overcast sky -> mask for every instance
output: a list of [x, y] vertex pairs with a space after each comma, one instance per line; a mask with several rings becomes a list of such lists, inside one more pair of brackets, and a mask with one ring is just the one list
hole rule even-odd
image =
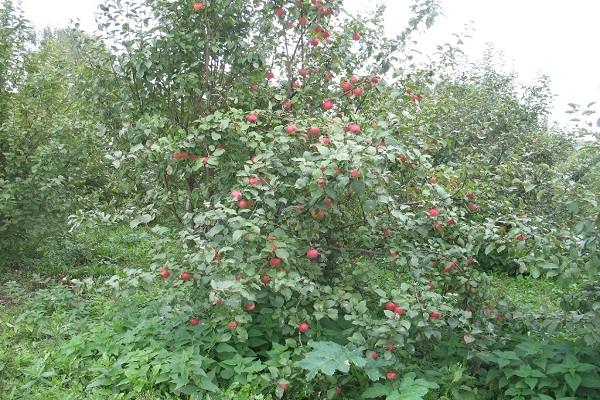
[[[556, 95], [554, 117], [562, 122], [569, 120], [564, 113], [570, 103], [586, 104], [592, 101], [600, 102], [599, 43], [600, 0], [446, 0], [442, 0], [444, 15], [439, 18], [433, 28], [422, 37], [418, 49], [432, 52], [436, 45], [454, 41], [450, 34], [464, 32], [466, 25], [476, 30], [464, 48], [472, 61], [479, 59], [488, 43], [493, 43], [495, 49], [504, 55], [505, 72], [516, 71], [523, 82], [532, 83], [539, 73], [551, 76], [552, 90]], [[36, 27], [53, 26], [65, 26], [71, 20], [80, 20], [83, 28], [89, 30], [95, 30], [94, 13], [101, 0], [21, 0], [26, 16]], [[383, 0], [387, 3], [386, 27], [390, 34], [405, 27], [408, 16], [408, 8], [413, 0]], [[379, 0], [345, 0], [348, 11], [361, 12], [372, 7]]]

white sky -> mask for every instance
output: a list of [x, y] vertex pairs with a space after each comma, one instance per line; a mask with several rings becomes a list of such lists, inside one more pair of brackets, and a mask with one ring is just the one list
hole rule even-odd
[[[437, 44], [456, 43], [451, 34], [464, 32], [466, 24], [476, 30], [463, 48], [472, 62], [480, 58], [487, 43], [493, 43], [495, 49], [504, 55], [505, 71], [516, 71], [523, 82], [532, 84], [539, 73], [550, 76], [552, 83], [551, 90], [557, 95], [553, 117], [563, 123], [570, 118], [564, 114], [568, 103], [578, 103], [584, 105], [592, 101], [600, 101], [600, 31], [598, 24], [600, 13], [600, 0], [442, 0], [444, 16], [440, 16], [433, 28], [420, 39], [417, 49], [424, 52], [434, 51]], [[80, 20], [83, 29], [95, 30], [94, 13], [101, 0], [21, 0], [26, 16], [37, 28], [64, 26], [71, 20]], [[383, 1], [388, 5], [386, 23], [388, 32], [393, 33], [404, 28], [408, 19], [408, 10], [412, 0], [345, 0], [346, 8], [352, 12], [362, 12], [371, 8], [373, 4]]]

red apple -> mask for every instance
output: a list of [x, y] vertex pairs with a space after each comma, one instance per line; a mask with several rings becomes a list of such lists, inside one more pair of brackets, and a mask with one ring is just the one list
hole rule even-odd
[[255, 303], [248, 303], [250, 304], [246, 304], [245, 307], [248, 311], [252, 311], [255, 307]]
[[299, 331], [303, 333], [304, 332], [305, 332], [309, 330], [309, 325], [306, 323], [301, 323], [299, 326]]
[[436, 224], [434, 225], [436, 226], [434, 226], [436, 230], [438, 230], [442, 228], [442, 225], [438, 223]]
[[360, 40], [361, 36], [359, 33], [354, 33], [352, 37], [354, 41], [355, 40], [356, 41]]
[[349, 130], [354, 133], [356, 133], [360, 132], [361, 129], [359, 125], [355, 124], [351, 124], [350, 126], [349, 124]]
[[359, 81], [359, 78], [355, 76], [352, 76], [350, 79], [351, 83], [355, 84], [356, 83]]
[[473, 211], [477, 210], [478, 206], [475, 204], [469, 204], [468, 206], [469, 210]]
[[281, 16], [285, 14], [285, 10], [284, 9], [280, 7], [275, 10], [275, 14], [278, 16]]
[[333, 101], [329, 100], [326, 100], [323, 104], [323, 108], [327, 110], [328, 110], [332, 109], [334, 104]]
[[207, 164], [209, 159], [210, 158], [205, 156], [201, 158], [203, 159], [202, 160], [203, 164]]
[[318, 135], [320, 132], [320, 128], [318, 127], [313, 127], [309, 128], [309, 133], [313, 135]]
[[269, 71], [267, 75], [267, 79], [269, 79], [269, 80], [274, 78], [274, 73], [270, 71]]
[[395, 305], [393, 302], [389, 301], [388, 301], [385, 306], [387, 310], [392, 311], [394, 310], [396, 306]]
[[433, 217], [437, 216], [438, 212], [438, 210], [434, 208], [433, 208], [429, 210], [429, 215]]
[[301, 86], [300, 82], [296, 81], [295, 81], [292, 86], [295, 88], [299, 88]]
[[389, 380], [393, 380], [397, 379], [397, 374], [394, 372], [389, 372], [386, 374], [386, 378]]
[[360, 177], [361, 177], [361, 175], [358, 169], [353, 169], [352, 172], [352, 176], [357, 178]]
[[237, 323], [235, 321], [231, 321], [229, 324], [229, 329], [233, 330], [237, 328]]
[[184, 272], [184, 273], [181, 274], [181, 279], [185, 280], [189, 280], [191, 276], [189, 273]]
[[433, 290], [435, 289], [435, 285], [431, 282], [429, 282], [429, 290]]
[[328, 145], [330, 143], [330, 139], [327, 137], [323, 137], [319, 139], [321, 140], [319, 141], [321, 141], [323, 145]]
[[248, 183], [249, 181], [249, 184], [254, 186], [258, 185], [260, 181], [259, 180], [258, 178], [254, 177], [250, 178], [249, 177]]
[[325, 198], [324, 201], [327, 207], [330, 208], [332, 205], [332, 200], [329, 198]]
[[350, 91], [351, 89], [351, 84], [349, 82], [345, 81], [346, 82], [343, 82], [341, 86], [343, 91], [346, 92]]
[[415, 102], [420, 101], [420, 99], [419, 95], [415, 94], [412, 96], [412, 100]]
[[518, 241], [522, 241], [524, 240], [524, 236], [523, 235], [519, 235], [517, 238]]
[[285, 131], [289, 134], [291, 134], [295, 132], [298, 128], [295, 125], [291, 124], [293, 125], [288, 125], [285, 129]]
[[247, 117], [247, 121], [252, 123], [256, 122], [258, 118], [256, 114], [249, 114]]
[[284, 103], [284, 107], [287, 108], [291, 108], [292, 104], [289, 100], [286, 100]]
[[354, 95], [362, 95], [363, 93], [363, 89], [360, 87], [356, 87], [353, 91]]
[[392, 252], [390, 255], [392, 256], [390, 257], [396, 257], [397, 255], [397, 253], [396, 252]]
[[170, 274], [170, 273], [167, 269], [163, 269], [160, 271], [160, 275], [164, 278], [168, 278]]
[[304, 26], [306, 26], [308, 22], [308, 20], [306, 18], [302, 17], [301, 16], [298, 20], [299, 25]]
[[264, 276], [261, 276], [260, 280], [262, 281], [260, 282], [266, 283], [270, 282], [271, 278], [269, 275], [263, 275]]
[[372, 83], [377, 83], [379, 82], [379, 78], [377, 77], [372, 77], [371, 80]]
[[242, 196], [241, 192], [237, 190], [233, 190], [231, 193], [231, 197], [239, 200], [243, 197]]
[[436, 179], [435, 177], [431, 177], [430, 179], [430, 183], [433, 184], [435, 184], [437, 180]]
[[241, 208], [246, 208], [248, 205], [246, 201], [242, 200], [241, 199], [238, 203], [238, 206]]
[[193, 7], [195, 11], [198, 11], [202, 9], [203, 5], [202, 3], [198, 2], [199, 3], [195, 3]]
[[373, 351], [371, 355], [372, 359], [374, 359], [374, 360], [378, 358], [378, 356], [377, 352]]
[[401, 315], [405, 313], [405, 310], [401, 308], [398, 306], [397, 305], [394, 309], [394, 313]]
[[300, 75], [303, 76], [307, 76], [308, 72], [306, 69], [301, 69], [299, 72]]
[[190, 324], [195, 326], [199, 324], [199, 320], [196, 318], [191, 318], [190, 320]]
[[317, 250], [315, 249], [309, 249], [306, 254], [309, 259], [315, 259], [317, 258], [319, 254]]
[[457, 222], [452, 218], [450, 219], [449, 219], [448, 223], [451, 225], [453, 225]]
[[[275, 267], [280, 266], [281, 262], [282, 261], [278, 258], [272, 258], [270, 261], [270, 265]], [[262, 281], [262, 278], [261, 279]]]
[[285, 392], [287, 389], [287, 385], [284, 383], [278, 383], [278, 387], [279, 385]]
[[429, 317], [433, 319], [439, 319], [440, 317], [440, 316], [439, 312], [433, 311], [435, 312], [430, 312]]
[[473, 259], [468, 259], [467, 262], [468, 265], [471, 265], [473, 261], [471, 260]]
[[341, 394], [342, 392], [341, 388], [337, 386], [336, 385], [335, 390], [337, 394]]
[[314, 38], [310, 40], [310, 44], [313, 46], [318, 46], [320, 42], [319, 39], [315, 38]]

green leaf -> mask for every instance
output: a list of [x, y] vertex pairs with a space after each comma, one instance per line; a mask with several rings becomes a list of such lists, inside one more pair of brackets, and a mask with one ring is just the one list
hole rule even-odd
[[306, 354], [305, 358], [298, 363], [299, 366], [309, 371], [307, 377], [309, 380], [314, 378], [319, 371], [331, 377], [337, 369], [342, 372], [348, 372], [352, 364], [362, 367], [366, 364], [366, 360], [362, 357], [362, 353], [351, 344], [345, 347], [333, 342], [311, 342], [309, 344], [314, 350]]
[[383, 385], [379, 383], [376, 383], [376, 384], [370, 387], [362, 393], [362, 397], [365, 398], [376, 398], [386, 396], [390, 394], [392, 389], [390, 386]]
[[582, 379], [578, 374], [574, 374], [569, 373], [565, 374], [565, 379], [570, 388], [575, 392], [576, 392], [582, 380]]

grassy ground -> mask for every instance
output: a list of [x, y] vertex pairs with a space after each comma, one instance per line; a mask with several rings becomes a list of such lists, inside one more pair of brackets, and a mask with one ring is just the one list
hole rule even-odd
[[[81, 383], [89, 371], [81, 371], [77, 359], [69, 355], [69, 341], [99, 320], [106, 320], [145, 300], [141, 298], [114, 297], [108, 292], [95, 290], [112, 275], [124, 275], [127, 268], [147, 268], [150, 263], [151, 236], [141, 230], [133, 230], [125, 225], [70, 237], [59, 246], [47, 252], [43, 259], [25, 258], [18, 263], [1, 266], [0, 283], [0, 342], [4, 344], [0, 349], [0, 399], [91, 399], [122, 398], [121, 395], [95, 392], [91, 394]], [[557, 302], [563, 290], [548, 280], [531, 280], [520, 277], [495, 276], [492, 285], [492, 295], [499, 299], [506, 297], [525, 310], [556, 312], [559, 308]], [[142, 392], [128, 397], [140, 400], [165, 399], [162, 393]], [[385, 278], [384, 282], [395, 282]]]

